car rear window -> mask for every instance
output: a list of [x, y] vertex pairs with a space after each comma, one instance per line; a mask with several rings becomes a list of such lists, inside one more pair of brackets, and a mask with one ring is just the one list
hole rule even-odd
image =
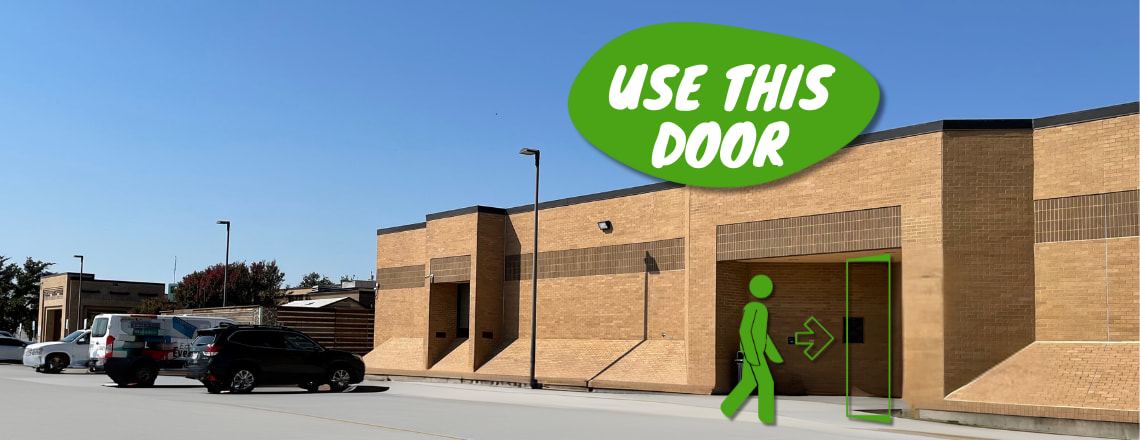
[[193, 343], [194, 346], [205, 346], [213, 343], [215, 337], [212, 335], [201, 335], [196, 338]]
[[235, 343], [250, 346], [258, 347], [265, 346], [265, 338], [263, 332], [253, 331], [238, 331], [229, 337], [228, 340]]
[[92, 327], [92, 337], [102, 337], [106, 336], [107, 332], [109, 319], [107, 318], [98, 318], [94, 320]]

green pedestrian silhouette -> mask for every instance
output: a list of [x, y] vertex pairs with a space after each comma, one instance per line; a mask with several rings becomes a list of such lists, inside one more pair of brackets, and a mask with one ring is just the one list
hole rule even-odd
[[[759, 408], [759, 419], [766, 424], [775, 423], [774, 398], [774, 382], [768, 366], [768, 359], [777, 364], [784, 362], [767, 332], [768, 326], [768, 310], [761, 302], [751, 302], [744, 307], [744, 314], [739, 331], [741, 339], [740, 347], [744, 355], [743, 376], [741, 381], [722, 402], [721, 409], [725, 416], [731, 418], [744, 403], [753, 389], [757, 389]], [[749, 292], [757, 298], [766, 298], [772, 293], [773, 284], [770, 278], [764, 275], [757, 275], [749, 282]]]

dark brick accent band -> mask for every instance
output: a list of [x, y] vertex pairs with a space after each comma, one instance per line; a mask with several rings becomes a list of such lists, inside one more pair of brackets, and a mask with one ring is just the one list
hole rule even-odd
[[901, 246], [901, 210], [899, 206], [879, 208], [723, 225], [717, 226], [717, 261], [751, 259], [811, 254], [894, 248]]
[[378, 268], [377, 273], [377, 290], [386, 290], [423, 287], [426, 280], [424, 270], [424, 265], [409, 266], [385, 268]]
[[1128, 191], [1036, 200], [1034, 202], [1035, 224], [1035, 243], [1041, 243], [1140, 236], [1140, 191], [1132, 190]]
[[441, 283], [470, 281], [471, 267], [471, 258], [469, 254], [462, 256], [458, 256], [439, 258], [434, 258], [430, 260], [430, 274], [434, 275], [430, 281], [434, 283]]
[[[662, 271], [681, 270], [685, 269], [685, 245], [683, 237], [658, 241], [555, 251], [541, 252], [539, 259], [539, 278], [556, 278], [633, 273], [654, 273]], [[532, 275], [532, 253], [506, 256], [505, 281], [529, 280]]]

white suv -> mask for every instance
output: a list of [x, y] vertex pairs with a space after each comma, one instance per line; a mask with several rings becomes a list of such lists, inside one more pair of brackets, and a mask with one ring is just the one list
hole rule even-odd
[[86, 368], [89, 357], [88, 349], [90, 342], [90, 330], [80, 330], [72, 333], [60, 341], [38, 343], [29, 345], [25, 348], [23, 356], [23, 365], [36, 368], [36, 371], [46, 373], [58, 373], [66, 368]]

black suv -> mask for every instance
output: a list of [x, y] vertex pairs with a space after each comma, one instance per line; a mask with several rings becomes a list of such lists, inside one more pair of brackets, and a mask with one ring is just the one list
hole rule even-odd
[[210, 393], [218, 393], [225, 390], [235, 393], [248, 393], [257, 386], [270, 385], [297, 385], [314, 393], [321, 384], [328, 384], [332, 391], [339, 392], [363, 380], [365, 365], [359, 356], [343, 351], [326, 349], [301, 332], [281, 327], [231, 325], [211, 329], [199, 330], [187, 377], [201, 381]]

